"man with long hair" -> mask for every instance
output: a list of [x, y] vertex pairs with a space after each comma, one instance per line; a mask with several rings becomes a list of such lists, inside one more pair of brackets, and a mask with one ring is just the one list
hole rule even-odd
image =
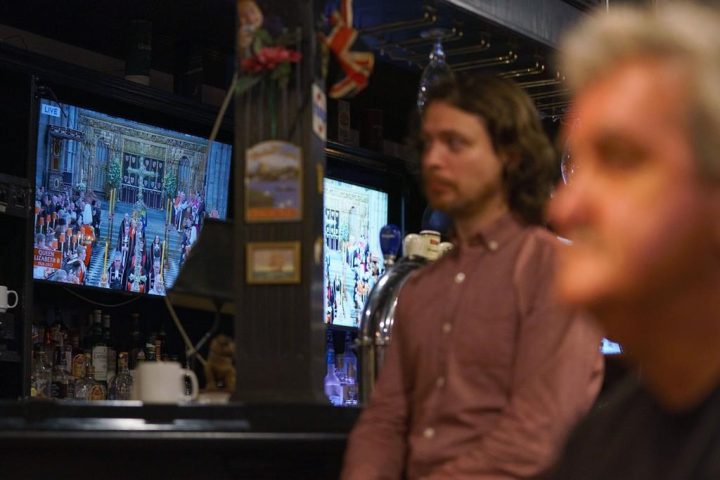
[[542, 130], [539, 116], [528, 96], [512, 82], [494, 77], [460, 77], [437, 85], [428, 94], [419, 135], [423, 186], [429, 205], [452, 218], [455, 249], [438, 261], [417, 271], [404, 285], [396, 308], [392, 339], [371, 400], [350, 437], [342, 477], [348, 479], [446, 478], [501, 479], [533, 478], [551, 466], [572, 425], [590, 408], [600, 388], [602, 375], [599, 334], [591, 326], [555, 303], [550, 288], [557, 239], [541, 226], [556, 163], [554, 150]]

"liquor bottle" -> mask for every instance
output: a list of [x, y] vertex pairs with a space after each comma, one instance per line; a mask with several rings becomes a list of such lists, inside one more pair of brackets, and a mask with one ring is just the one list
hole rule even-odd
[[92, 353], [92, 364], [94, 373], [94, 377], [98, 382], [105, 383], [107, 379], [107, 345], [104, 339], [102, 324], [102, 314], [100, 310], [95, 310], [94, 315], [92, 333], [93, 338], [91, 351]]
[[89, 379], [91, 383], [88, 394], [88, 400], [92, 401], [99, 400], [107, 400], [107, 390], [105, 385], [101, 382], [97, 381], [93, 374], [93, 367], [91, 366], [89, 370], [90, 374], [90, 378]]
[[106, 388], [102, 383], [97, 381], [94, 374], [94, 368], [91, 362], [91, 357], [86, 354], [86, 367], [85, 365], [86, 374], [85, 378], [80, 381], [76, 382], [75, 393], [75, 399], [94, 401], [95, 400], [105, 400], [107, 397], [107, 392]]
[[53, 337], [52, 330], [49, 326], [45, 328], [45, 336], [43, 344], [41, 348], [45, 354], [45, 364], [52, 368], [51, 360], [53, 360], [54, 350]]
[[31, 377], [31, 396], [38, 398], [51, 398], [51, 390], [52, 374], [51, 369], [48, 365], [46, 359], [46, 353], [44, 349], [39, 349], [36, 354], [35, 362], [33, 366]]
[[46, 326], [40, 319], [34, 318], [32, 325], [32, 344], [33, 350], [38, 350], [43, 343], [45, 334], [45, 330]]
[[128, 367], [128, 355], [126, 351], [119, 354], [118, 359], [119, 373], [111, 380], [108, 392], [108, 400], [130, 400], [132, 391], [133, 379]]
[[156, 350], [156, 357], [160, 360], [162, 356], [163, 357], [167, 355], [167, 350], [166, 339], [167, 335], [162, 321], [161, 319], [160, 328], [157, 338], [156, 343], [156, 348], [157, 350], [157, 345], [160, 345], [161, 352], [160, 356]]
[[145, 361], [156, 361], [156, 351], [155, 353], [156, 345], [155, 341], [156, 339], [156, 333], [152, 332], [147, 338], [145, 344]]
[[[75, 361], [78, 356], [82, 356], [84, 352], [80, 345], [81, 333], [77, 330], [73, 330], [70, 336], [70, 366], [68, 370], [74, 377]], [[80, 378], [85, 374], [75, 377]]]
[[68, 335], [68, 329], [63, 320], [62, 313], [60, 308], [56, 308], [54, 312], [54, 319], [53, 323], [50, 328], [52, 333], [51, 334], [54, 345], [63, 345], [67, 343]]
[[106, 367], [107, 365], [106, 374], [106, 381], [109, 382], [116, 375], [117, 369], [117, 365], [116, 350], [115, 350], [111, 335], [111, 319], [109, 314], [105, 314], [103, 317], [103, 342], [106, 346], [107, 356]]
[[72, 351], [72, 364], [70, 372], [75, 381], [82, 380], [85, 376], [85, 351], [80, 346], [80, 334], [77, 333], [71, 337]]
[[138, 354], [144, 349], [144, 342], [140, 331], [139, 322], [139, 314], [134, 312], [131, 316], [131, 326], [130, 343], [128, 363], [130, 370], [134, 370], [137, 364]]
[[339, 379], [336, 374], [335, 367], [335, 354], [331, 332], [328, 332], [328, 344], [326, 357], [327, 371], [324, 381], [324, 391], [331, 404], [335, 406], [342, 404], [342, 387]]
[[73, 364], [72, 346], [68, 344], [64, 346], [63, 357], [65, 361], [63, 367], [67, 376], [68, 380], [68, 391], [67, 398], [71, 399], [74, 398], [74, 386], [76, 379], [72, 374]]
[[80, 345], [84, 352], [91, 352], [92, 344], [92, 337], [94, 318], [94, 314], [91, 312], [88, 316], [87, 320], [80, 328], [80, 333], [81, 345]]
[[[88, 374], [89, 370], [91, 367], [91, 354], [86, 353], [74, 358], [74, 373], [82, 371], [82, 377], [77, 378], [75, 382], [74, 393], [74, 398], [78, 400], [87, 400], [89, 388], [91, 384]], [[80, 356], [82, 357], [82, 368], [76, 369]]]
[[160, 329], [155, 338], [155, 356], [157, 361], [163, 361], [163, 356], [167, 356], [165, 349], [166, 333], [163, 325], [161, 320]]
[[345, 350], [343, 356], [344, 378], [343, 391], [344, 405], [357, 405], [358, 401], [357, 396], [357, 358], [354, 352], [350, 332], [346, 332], [345, 339]]
[[69, 389], [70, 385], [69, 376], [65, 370], [66, 366], [64, 359], [64, 347], [59, 345], [55, 346], [55, 359], [52, 371], [51, 393], [51, 397], [58, 399], [72, 398], [72, 395], [69, 395]]

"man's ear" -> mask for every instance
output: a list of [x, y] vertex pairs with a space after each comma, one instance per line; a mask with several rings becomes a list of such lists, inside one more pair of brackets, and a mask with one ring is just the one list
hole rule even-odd
[[518, 151], [512, 150], [504, 150], [498, 151], [498, 156], [502, 164], [506, 166], [511, 168], [513, 167], [517, 168], [519, 166], [521, 159], [521, 155]]

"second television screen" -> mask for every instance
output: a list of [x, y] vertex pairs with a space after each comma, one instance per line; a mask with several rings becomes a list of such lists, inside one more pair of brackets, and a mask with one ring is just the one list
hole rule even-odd
[[325, 240], [324, 257], [324, 293], [325, 321], [329, 324], [347, 327], [358, 327], [363, 306], [372, 288], [379, 277], [384, 271], [383, 257], [380, 249], [379, 234], [380, 230], [388, 221], [388, 193], [334, 179], [326, 178], [324, 182], [324, 236]]

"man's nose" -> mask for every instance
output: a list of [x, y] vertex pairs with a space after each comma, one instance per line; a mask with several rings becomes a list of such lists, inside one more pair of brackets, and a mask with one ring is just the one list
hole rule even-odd
[[422, 162], [423, 168], [428, 169], [432, 169], [437, 168], [441, 166], [443, 162], [443, 158], [444, 154], [441, 146], [436, 143], [432, 143], [426, 147], [422, 155]]

